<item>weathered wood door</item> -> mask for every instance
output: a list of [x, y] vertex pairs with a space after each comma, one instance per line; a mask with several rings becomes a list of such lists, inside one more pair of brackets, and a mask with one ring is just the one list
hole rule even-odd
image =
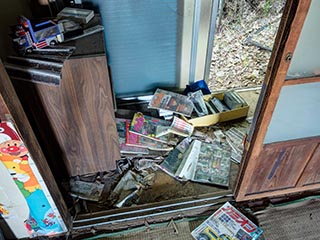
[[245, 153], [238, 179], [235, 194], [237, 201], [249, 200], [282, 195], [320, 188], [320, 76], [320, 40], [320, 29], [319, 25], [320, 19], [320, 0], [288, 0], [285, 8], [272, 55], [270, 61], [251, 132], [246, 143]]

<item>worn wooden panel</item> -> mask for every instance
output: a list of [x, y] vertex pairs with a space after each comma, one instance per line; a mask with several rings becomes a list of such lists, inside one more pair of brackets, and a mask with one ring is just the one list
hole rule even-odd
[[[38, 99], [29, 100], [29, 107], [40, 107], [35, 105], [42, 103], [42, 110], [40, 114], [46, 113], [48, 127], [50, 125], [60, 150], [57, 154], [57, 161], [62, 158], [68, 171], [71, 176], [110, 170], [115, 168], [115, 160], [119, 159], [119, 148], [115, 122], [114, 117], [113, 98], [109, 80], [106, 60], [105, 56], [98, 56], [67, 60], [64, 64], [61, 83], [58, 87], [35, 83], [28, 83], [30, 90], [30, 84], [35, 88], [34, 92], [38, 95]], [[37, 121], [37, 124], [44, 128], [44, 123]], [[35, 118], [42, 119], [44, 116], [36, 116]], [[35, 115], [39, 114], [34, 111]]]
[[71, 220], [70, 216], [63, 198], [56, 182], [49, 167], [45, 157], [41, 149], [24, 111], [19, 100], [10, 80], [2, 63], [0, 59], [0, 103], [3, 107], [0, 111], [4, 110], [6, 112], [1, 112], [1, 115], [9, 113], [16, 125], [24, 143], [29, 151], [41, 175], [44, 180], [53, 199], [56, 204], [59, 211], [68, 228], [70, 226]]
[[[290, 63], [290, 58], [287, 57], [294, 52], [297, 43], [306, 17], [310, 6], [311, 0], [287, 0], [279, 27], [272, 54], [269, 63], [263, 87], [261, 98], [261, 104], [259, 104], [254, 118], [252, 135], [248, 139], [246, 146], [245, 157], [241, 164], [241, 168], [235, 193], [236, 201], [255, 199], [268, 196], [266, 187], [269, 183], [272, 191], [276, 192], [274, 189], [286, 188], [293, 185], [286, 182], [281, 186], [278, 173], [270, 182], [267, 178], [267, 173], [262, 173], [269, 169], [266, 162], [271, 159], [271, 166], [274, 162], [275, 158], [279, 157], [280, 151], [276, 157], [272, 151], [266, 152], [263, 143], [274, 110], [282, 87], [286, 84], [286, 76]], [[286, 190], [281, 191], [277, 191], [277, 194], [299, 191], [292, 188], [290, 191]], [[282, 174], [293, 171], [291, 164], [287, 172], [283, 171]], [[254, 194], [255, 191], [264, 191], [267, 193], [259, 194]], [[299, 164], [304, 165], [299, 161], [293, 165]], [[269, 192], [269, 195], [274, 195], [273, 192]], [[297, 169], [298, 172], [304, 169]], [[266, 179], [269, 181], [262, 183]], [[291, 179], [292, 183], [295, 181]], [[299, 175], [296, 180], [301, 176]], [[291, 152], [289, 150], [287, 154]], [[295, 152], [293, 149], [290, 150]]]
[[313, 184], [320, 183], [320, 144], [318, 144], [318, 145], [305, 169], [305, 170], [302, 175], [298, 185], [301, 186], [305, 186]]
[[9, 114], [9, 111], [6, 105], [5, 106], [5, 102], [1, 95], [0, 96], [0, 121], [5, 120], [7, 120], [7, 114]]
[[266, 145], [264, 147], [258, 158], [256, 159], [257, 163], [248, 187], [248, 194], [253, 194], [289, 188], [294, 188], [296, 185], [309, 160], [312, 156], [317, 145], [317, 143], [309, 144], [302, 144], [298, 141], [293, 143], [293, 145], [286, 143], [282, 143]]

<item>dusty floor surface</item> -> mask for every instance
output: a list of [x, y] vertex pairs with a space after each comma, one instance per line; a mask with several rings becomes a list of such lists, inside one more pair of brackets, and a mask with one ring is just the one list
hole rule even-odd
[[[212, 193], [222, 193], [226, 190], [233, 190], [235, 186], [237, 176], [239, 168], [239, 164], [232, 162], [231, 166], [230, 177], [230, 181], [229, 188], [226, 188], [203, 184], [191, 182], [190, 181], [184, 182], [179, 182], [160, 170], [157, 171], [155, 176], [154, 183], [150, 188], [143, 191], [140, 197], [139, 204], [143, 204], [153, 202], [159, 202], [165, 200], [173, 199], [177, 199], [183, 197], [196, 196], [201, 194]], [[250, 106], [249, 110], [248, 117], [252, 117], [254, 113], [259, 96], [261, 90], [257, 89], [252, 89], [254, 90], [244, 91], [239, 93], [246, 101]], [[239, 121], [235, 121], [231, 123], [221, 125], [221, 129], [222, 128], [230, 127], [230, 125], [243, 127], [249, 130], [250, 124], [244, 119]], [[213, 126], [202, 130], [207, 132], [209, 135], [217, 126]]]

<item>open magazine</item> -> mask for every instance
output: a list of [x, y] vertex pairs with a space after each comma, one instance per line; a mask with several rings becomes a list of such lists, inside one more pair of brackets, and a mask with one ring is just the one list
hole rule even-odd
[[228, 202], [221, 207], [212, 215], [199, 226], [195, 229], [191, 233], [194, 238], [198, 240], [220, 240], [224, 239], [229, 240], [255, 240], [259, 238], [263, 231], [239, 211], [235, 208]]
[[[134, 146], [144, 148], [155, 151], [169, 151], [173, 149], [174, 148], [165, 143], [158, 141], [156, 141], [150, 138], [145, 137], [141, 135], [129, 131], [131, 123], [131, 121], [129, 120], [127, 121], [126, 130], [126, 144], [129, 146]], [[168, 139], [169, 142], [172, 139]]]
[[129, 132], [157, 141], [164, 143], [168, 143], [170, 135], [159, 136], [161, 137], [156, 137], [157, 133], [159, 130], [159, 128], [165, 127], [169, 127], [171, 124], [171, 122], [149, 116], [147, 116], [140, 112], [138, 112], [134, 114], [134, 115], [130, 125]]
[[213, 184], [227, 187], [229, 184], [229, 176], [231, 160], [231, 153], [230, 148], [227, 144], [222, 145], [216, 142], [212, 143], [208, 143], [197, 140], [192, 140], [189, 138], [185, 138], [175, 149], [171, 151], [167, 157], [160, 166], [160, 168], [172, 176], [178, 179], [190, 180], [198, 182]]
[[130, 120], [126, 119], [116, 118], [116, 125], [118, 134], [118, 138], [120, 147], [120, 153], [125, 154], [148, 154], [149, 152], [147, 148], [143, 148], [140, 146], [131, 146], [127, 144], [126, 143], [126, 136], [127, 134], [126, 125], [130, 123]]

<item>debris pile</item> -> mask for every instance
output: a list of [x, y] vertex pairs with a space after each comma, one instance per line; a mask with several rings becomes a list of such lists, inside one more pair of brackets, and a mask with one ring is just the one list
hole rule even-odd
[[144, 103], [153, 114], [149, 114], [141, 111], [131, 110], [132, 114], [125, 118], [117, 116], [116, 122], [122, 159], [117, 160], [117, 168], [113, 174], [107, 173], [97, 174], [86, 181], [78, 177], [71, 179], [69, 191], [72, 196], [79, 199], [93, 201], [104, 204], [105, 206], [117, 208], [139, 204], [139, 197], [144, 190], [153, 187], [156, 171], [162, 171], [181, 183], [189, 181], [212, 185], [217, 187], [228, 188], [230, 175], [231, 162], [240, 163], [242, 155], [244, 141], [248, 128], [240, 127], [235, 123], [226, 123], [199, 128], [188, 122], [194, 118], [215, 116], [223, 112], [227, 112], [244, 106], [248, 107], [246, 102], [234, 92], [224, 93], [225, 98], [220, 100], [218, 104], [213, 102], [211, 107], [215, 108], [215, 113], [211, 112], [201, 89], [185, 95], [160, 89], [157, 89], [149, 101]]

